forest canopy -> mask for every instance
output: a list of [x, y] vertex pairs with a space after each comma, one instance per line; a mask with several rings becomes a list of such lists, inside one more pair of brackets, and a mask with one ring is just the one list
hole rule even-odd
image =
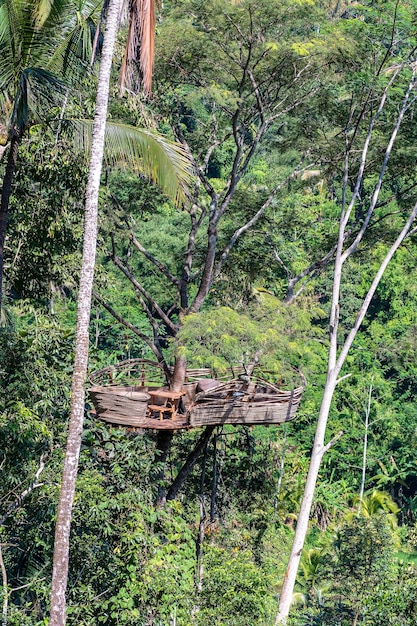
[[[161, 3], [147, 25], [155, 33], [152, 89], [137, 53], [147, 36], [136, 21], [144, 3], [127, 2], [120, 16], [110, 75], [106, 139], [98, 196], [98, 234], [92, 240], [96, 256], [88, 346], [88, 375], [131, 358], [157, 361], [174, 393], [183, 388], [188, 370], [206, 369], [214, 380], [233, 379], [237, 370], [250, 378], [254, 371], [286, 390], [306, 384], [295, 420], [279, 425], [230, 425], [162, 431], [120, 427], [99, 420], [88, 392], [82, 405], [83, 425], [70, 535], [66, 620], [69, 625], [150, 626], [270, 626], [282, 622], [285, 572], [294, 550], [298, 553], [287, 626], [414, 625], [417, 602], [417, 365], [417, 221], [416, 136], [417, 2], [377, 1], [178, 0]], [[2, 626], [41, 626], [49, 623], [55, 527], [70, 413], [85, 217], [93, 122], [109, 2], [87, 0], [0, 0], [0, 273], [0, 551]], [[308, 509], [305, 495], [315, 456], [319, 459]], [[293, 548], [304, 524], [302, 548]]]

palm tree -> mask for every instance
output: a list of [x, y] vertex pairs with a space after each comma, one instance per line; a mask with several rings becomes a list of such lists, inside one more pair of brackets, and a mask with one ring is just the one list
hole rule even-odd
[[91, 152], [86, 197], [83, 253], [78, 298], [75, 358], [72, 382], [70, 420], [63, 474], [56, 523], [51, 594], [50, 626], [63, 626], [66, 621], [66, 593], [69, 557], [69, 544], [71, 517], [81, 440], [84, 412], [84, 387], [88, 358], [89, 327], [94, 270], [96, 251], [98, 206], [98, 197], [102, 165], [111, 69], [113, 53], [118, 27], [122, 0], [111, 0], [109, 5], [99, 75]]
[[[86, 197], [83, 254], [78, 298], [76, 342], [71, 397], [70, 422], [56, 524], [51, 599], [50, 626], [64, 626], [66, 619], [66, 606], [65, 597], [67, 582], [69, 558], [69, 542], [71, 518], [80, 449], [84, 415], [84, 386], [87, 370], [89, 347], [89, 326], [96, 251], [98, 211], [98, 197], [104, 150], [107, 109], [109, 93], [111, 66], [121, 7], [123, 0], [110, 0], [108, 8], [106, 28], [104, 37], [98, 84]], [[182, 172], [183, 178], [188, 176], [185, 155], [172, 144], [164, 142], [169, 157], [175, 157], [174, 169], [169, 169], [167, 177], [163, 164], [154, 162], [148, 156], [155, 158], [158, 154], [146, 149], [142, 154], [149, 166], [149, 173], [163, 179], [166, 184], [162, 187], [175, 199], [181, 198], [181, 187], [177, 174]], [[116, 140], [115, 152], [121, 136], [113, 125], [109, 127], [109, 136]], [[126, 128], [123, 137], [129, 145], [129, 134]], [[161, 139], [155, 139], [156, 145], [161, 146]], [[149, 3], [144, 3], [149, 9]], [[148, 134], [148, 141], [152, 138]]]
[[68, 87], [64, 80], [64, 76], [70, 77], [76, 70], [82, 68], [82, 57], [87, 58], [89, 51], [88, 36], [93, 24], [92, 19], [99, 0], [51, 0], [47, 2], [40, 0], [0, 0], [0, 113], [4, 119], [5, 136], [9, 146], [0, 199], [0, 311], [2, 302], [3, 286], [4, 249], [12, 184], [16, 168], [19, 145], [32, 124], [44, 119], [43, 113], [60, 104], [65, 97]]
[[[2, 307], [4, 255], [4, 249], [12, 184], [16, 168], [19, 145], [30, 127], [35, 123], [45, 121], [44, 111], [66, 102], [70, 84], [76, 86], [77, 79], [86, 69], [96, 47], [98, 29], [94, 20], [95, 14], [99, 12], [103, 0], [53, 0], [46, 2], [39, 0], [0, 0], [0, 126], [0, 144], [8, 143], [8, 154], [1, 192], [0, 217], [0, 312]], [[186, 163], [184, 155], [178, 147], [161, 136], [148, 130], [138, 129], [121, 124], [113, 123], [107, 125], [105, 151], [107, 162], [128, 162], [130, 168], [137, 169], [143, 174], [158, 181], [163, 191], [175, 201], [179, 200], [182, 190], [178, 185], [178, 179], [184, 176]], [[131, 2], [130, 15], [133, 26], [128, 33], [135, 33], [134, 46], [127, 43], [122, 81], [123, 85], [130, 85], [133, 78], [132, 70], [125, 70], [132, 65], [132, 55], [138, 44], [138, 36], [142, 38], [144, 44], [147, 40], [153, 55], [153, 38], [145, 34], [154, 23], [154, 4], [153, 0], [143, 9], [144, 25], [138, 23], [138, 2]], [[88, 154], [91, 146], [92, 120], [72, 120], [75, 144]], [[149, 72], [143, 71], [145, 92], [150, 93], [150, 81]], [[141, 66], [152, 65], [142, 46], [144, 57], [141, 61]], [[0, 159], [7, 148], [1, 144]]]

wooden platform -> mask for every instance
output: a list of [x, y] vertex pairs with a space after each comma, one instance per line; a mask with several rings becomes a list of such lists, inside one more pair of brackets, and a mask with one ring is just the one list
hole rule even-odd
[[[189, 422], [187, 416], [178, 417], [174, 420], [170, 419], [165, 419], [161, 420], [157, 418], [149, 418], [145, 417], [138, 420], [132, 420], [113, 415], [106, 415], [105, 413], [101, 413], [98, 417], [105, 422], [121, 426], [157, 430], [173, 430], [186, 429], [190, 428]], [[132, 423], [132, 421], [136, 422]]]
[[141, 428], [173, 430], [189, 428], [189, 421], [187, 415], [178, 414], [178, 401], [186, 392], [175, 393], [163, 388], [132, 386], [122, 386], [96, 387], [90, 387], [90, 395], [95, 408], [97, 417], [105, 422], [126, 426]]
[[[237, 425], [280, 424], [294, 419], [304, 389], [303, 385], [288, 392], [258, 377], [243, 376], [224, 382], [208, 377], [210, 370], [191, 370], [188, 380], [195, 381], [186, 383], [180, 392], [172, 392], [166, 383], [161, 383], [162, 369], [158, 363], [137, 359], [106, 368], [90, 375], [90, 381], [94, 383], [90, 390], [90, 395], [95, 407], [97, 417], [106, 422], [135, 428], [173, 430], [228, 424]], [[196, 378], [203, 373], [202, 380]]]

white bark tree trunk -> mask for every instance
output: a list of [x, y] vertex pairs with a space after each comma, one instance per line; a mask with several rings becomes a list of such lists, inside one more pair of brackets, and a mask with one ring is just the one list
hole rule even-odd
[[411, 95], [415, 88], [416, 68], [413, 68], [412, 75], [384, 154], [379, 175], [366, 216], [353, 242], [344, 250], [345, 233], [361, 186], [374, 126], [385, 105], [389, 91], [403, 66], [399, 66], [395, 75], [391, 78], [382, 95], [377, 111], [371, 118], [361, 154], [361, 162], [354, 190], [348, 204], [347, 198], [349, 163], [351, 145], [346, 135], [345, 167], [342, 194], [342, 205], [333, 278], [332, 298], [329, 325], [329, 346], [327, 376], [321, 407], [319, 413], [310, 464], [293, 543], [281, 592], [278, 612], [275, 621], [276, 626], [282, 625], [287, 622], [299, 564], [306, 537], [315, 488], [322, 459], [326, 452], [340, 435], [325, 445], [325, 434], [332, 400], [341, 370], [358, 331], [367, 312], [372, 299], [388, 264], [405, 238], [416, 230], [411, 228], [417, 215], [417, 203], [413, 208], [405, 225], [383, 260], [359, 309], [355, 320], [339, 352], [338, 349], [338, 333], [340, 296], [343, 264], [355, 251], [360, 243], [369, 224], [378, 201], [383, 179], [391, 152], [401, 124], [410, 102]]
[[308, 528], [309, 517], [312, 505], [319, 470], [323, 455], [326, 450], [324, 443], [324, 438], [326, 426], [336, 382], [334, 376], [327, 380], [319, 415], [318, 424], [305, 487], [299, 514], [292, 548], [281, 592], [279, 610], [275, 624], [284, 624], [288, 616], [289, 612], [298, 569], [299, 564]]
[[416, 203], [403, 229], [391, 247], [381, 264], [359, 310], [352, 328], [347, 337], [337, 358], [335, 347], [337, 338], [338, 318], [338, 304], [340, 289], [341, 256], [338, 254], [335, 265], [335, 283], [339, 284], [338, 290], [333, 295], [330, 330], [330, 343], [328, 369], [328, 373], [321, 406], [318, 418], [316, 433], [305, 487], [292, 548], [289, 559], [280, 598], [279, 608], [275, 623], [278, 626], [286, 623], [288, 617], [300, 559], [308, 528], [309, 519], [314, 493], [322, 458], [341, 433], [328, 443], [324, 444], [326, 428], [331, 404], [336, 386], [338, 382], [338, 376], [371, 302], [372, 298], [383, 275], [389, 263], [397, 250], [406, 237], [417, 230], [411, 228], [417, 214], [417, 203]]
[[0, 569], [2, 573], [3, 596], [2, 615], [2, 626], [7, 626], [7, 621], [8, 603], [9, 595], [8, 584], [7, 573], [3, 558], [2, 549], [2, 544], [0, 544]]
[[51, 597], [50, 626], [64, 626], [66, 619], [66, 602], [65, 598], [68, 573], [70, 528], [84, 416], [84, 387], [87, 369], [89, 346], [89, 325], [96, 250], [97, 230], [98, 196], [101, 176], [112, 58], [118, 27], [122, 0], [111, 0], [109, 5], [99, 74], [91, 153], [89, 167], [89, 173], [86, 196], [83, 252], [78, 299], [75, 358], [72, 383], [70, 421], [56, 525]]

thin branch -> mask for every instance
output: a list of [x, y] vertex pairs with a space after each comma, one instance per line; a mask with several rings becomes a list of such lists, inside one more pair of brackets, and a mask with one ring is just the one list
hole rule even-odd
[[[361, 156], [361, 160], [356, 182], [350, 202], [346, 211], [343, 211], [342, 228], [343, 231], [348, 222], [362, 184], [365, 167], [367, 160], [367, 156], [371, 139], [376, 121], [378, 120], [385, 106], [389, 91], [392, 85], [402, 69], [403, 69], [404, 63], [402, 63], [397, 69], [386, 86], [381, 97], [377, 111], [370, 121]], [[351, 147], [350, 145], [346, 156], [348, 156]]]
[[[367, 228], [378, 200], [385, 172], [392, 150], [396, 138], [405, 113], [408, 107], [408, 101], [415, 84], [415, 70], [414, 68], [403, 102], [400, 112], [398, 115], [396, 122], [386, 149], [378, 180], [375, 187], [367, 214], [360, 230], [352, 243], [344, 252], [342, 256], [342, 263], [354, 252], [362, 239]], [[350, 208], [353, 208], [354, 199], [352, 199], [350, 203]], [[358, 177], [357, 188], [359, 190]], [[353, 194], [356, 200], [357, 195]]]
[[93, 296], [98, 303], [109, 312], [111, 316], [115, 319], [121, 324], [130, 330], [147, 344], [157, 358], [158, 362], [163, 362], [163, 357], [162, 353], [158, 350], [155, 344], [149, 338], [149, 337], [142, 332], [136, 327], [115, 311], [97, 292], [93, 292]]
[[175, 135], [177, 139], [181, 144], [186, 153], [205, 190], [212, 200], [216, 199], [217, 201], [218, 196], [210, 182], [208, 180], [205, 174], [204, 168], [199, 166], [181, 130], [177, 125], [174, 129]]
[[[273, 122], [297, 108], [301, 104], [310, 98], [319, 91], [322, 85], [318, 84], [313, 87], [308, 91], [303, 94], [300, 98], [292, 102], [285, 108], [280, 110], [276, 113], [268, 118], [269, 125]], [[287, 99], [290, 94], [284, 98]]]
[[344, 433], [343, 431], [339, 431], [322, 449], [322, 455], [324, 456], [325, 453], [342, 437]]
[[37, 579], [30, 582], [26, 584], [22, 585], [18, 587], [15, 587], [10, 590], [10, 593], [12, 593], [29, 587], [36, 583], [46, 580], [46, 577], [42, 577], [42, 578]]
[[[153, 315], [145, 300], [144, 300], [140, 294], [136, 294], [138, 298], [143, 310], [147, 316], [153, 331], [153, 335], [154, 343], [159, 353], [163, 354], [161, 345], [159, 329], [160, 325]], [[167, 375], [168, 381], [170, 376], [170, 371], [164, 360], [164, 368]]]
[[363, 447], [362, 470], [361, 484], [359, 496], [358, 515], [360, 512], [363, 499], [366, 475], [366, 468], [367, 450], [368, 442], [369, 420], [371, 408], [372, 395], [373, 391], [373, 385], [371, 381], [369, 388], [368, 397], [367, 402], [365, 408], [365, 424], [364, 443]]
[[416, 218], [417, 214], [417, 203], [416, 203], [404, 227], [386, 255], [379, 268], [358, 312], [355, 322], [344, 343], [341, 351], [335, 365], [335, 373], [340, 372], [352, 344], [370, 305], [371, 301], [388, 264], [406, 237], [412, 232], [417, 231], [417, 227], [411, 230], [411, 226]]
[[252, 227], [253, 227], [269, 207], [276, 196], [283, 187], [288, 184], [288, 182], [298, 176], [300, 172], [307, 168], [300, 169], [301, 161], [296, 169], [272, 190], [268, 198], [256, 213], [249, 221], [234, 232], [222, 254], [218, 262], [215, 270], [213, 274], [212, 282], [218, 277], [224, 263], [228, 257], [232, 249], [239, 237], [240, 237]]
[[[378, 202], [375, 208], [378, 209], [388, 205], [394, 200], [400, 199], [405, 197], [411, 191], [417, 186], [417, 181], [405, 189], [399, 191], [392, 194], [387, 198]], [[385, 215], [372, 223], [374, 224], [381, 220], [385, 218]]]
[[274, 256], [276, 261], [277, 261], [284, 271], [286, 275], [289, 280], [289, 281], [294, 279], [291, 278], [291, 273], [289, 269], [281, 258], [276, 248], [275, 248], [270, 240], [269, 234], [267, 234], [266, 239], [265, 237], [267, 243], [269, 243], [272, 249], [273, 256]]
[[37, 469], [33, 480], [29, 487], [22, 492], [9, 507], [5, 514], [0, 518], [0, 528], [10, 515], [17, 509], [21, 506], [24, 499], [35, 489], [43, 485], [43, 483], [39, 483], [39, 478], [45, 467], [45, 462], [46, 454], [42, 454], [40, 458], [38, 471]]
[[[152, 263], [153, 263], [168, 280], [178, 287], [179, 283], [179, 280], [169, 272], [168, 268], [149, 252], [137, 239], [129, 220], [133, 221], [131, 217], [127, 213], [117, 198], [112, 193], [111, 198], [121, 212], [123, 217], [122, 218], [129, 229], [130, 235], [130, 239], [135, 248], [140, 252]], [[112, 247], [114, 252], [115, 248], [113, 237], [112, 238]]]
[[176, 333], [177, 329], [176, 325], [170, 320], [162, 309], [157, 303], [154, 299], [138, 281], [132, 273], [128, 268], [116, 254], [112, 253], [111, 257], [113, 262], [122, 272], [128, 279], [136, 290], [147, 300], [157, 313], [160, 317], [163, 322], [170, 328], [172, 332]]
[[353, 374], [349, 373], [337, 379], [335, 385], [336, 386], [343, 381], [348, 378]]
[[195, 250], [195, 246], [197, 233], [201, 224], [201, 220], [197, 220], [197, 207], [195, 203], [193, 203], [189, 211], [191, 226], [188, 237], [187, 247], [185, 253], [185, 257], [182, 277], [180, 283], [180, 302], [182, 310], [187, 310], [189, 303], [188, 286], [190, 281], [191, 273]]
[[[334, 245], [327, 254], [317, 261], [311, 264], [296, 276], [289, 280], [287, 294], [285, 302], [289, 303], [297, 297], [304, 289], [309, 280], [317, 276], [320, 270], [327, 265], [327, 264], [334, 255], [338, 245]], [[295, 294], [294, 292], [294, 286], [307, 276], [310, 277], [309, 278]]]
[[145, 249], [132, 232], [131, 235], [131, 241], [135, 248], [139, 251], [151, 262], [157, 267], [160, 271], [171, 283], [177, 287], [179, 287], [180, 281], [169, 271], [167, 267], [155, 258], [150, 252]]

